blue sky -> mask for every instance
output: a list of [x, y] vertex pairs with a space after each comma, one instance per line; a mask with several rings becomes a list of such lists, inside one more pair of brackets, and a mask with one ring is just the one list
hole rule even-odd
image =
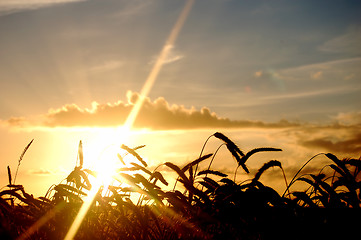
[[[216, 1], [196, 1], [188, 19], [172, 51], [170, 64], [165, 65], [150, 95], [151, 98], [163, 97], [170, 103], [200, 108], [206, 106], [220, 115], [234, 119], [249, 119], [267, 121], [277, 121], [281, 118], [305, 121], [329, 121], [340, 112], [357, 111], [360, 107], [359, 99], [361, 87], [359, 64], [361, 55], [361, 7], [359, 1]], [[11, 117], [45, 113], [49, 109], [72, 103], [88, 108], [91, 102], [110, 103], [126, 99], [125, 94], [128, 90], [139, 91], [177, 16], [184, 5], [184, 1], [57, 1], [65, 3], [52, 4], [37, 0], [24, 2], [11, 9], [11, 4], [6, 8], [6, 1], [0, 7], [0, 29], [2, 36], [0, 40], [1, 118], [6, 119]], [[306, 93], [312, 93], [311, 98]], [[267, 100], [272, 98], [274, 103]]]
[[[196, 129], [202, 126], [211, 133], [219, 128], [226, 129], [231, 135], [236, 128], [246, 129], [253, 143], [268, 143], [281, 142], [295, 156], [307, 148], [311, 152], [321, 150], [356, 153], [360, 151], [361, 93], [361, 1], [256, 1], [234, 0], [196, 0], [178, 38], [173, 46], [147, 99], [139, 126], [156, 130]], [[0, 148], [0, 155], [15, 159], [22, 147], [34, 137], [40, 141], [38, 149], [34, 150], [43, 161], [49, 154], [41, 154], [42, 147], [52, 139], [54, 145], [72, 142], [75, 148], [81, 134], [60, 133], [55, 127], [63, 127], [68, 130], [80, 127], [114, 127], [118, 118], [121, 125], [131, 106], [131, 97], [138, 94], [186, 1], [180, 0], [119, 1], [72, 0], [0, 1], [0, 119], [1, 145], [12, 144], [11, 148], [5, 147]], [[259, 129], [253, 133], [249, 128], [261, 128], [264, 133], [263, 138]], [[193, 151], [190, 147], [183, 151]], [[82, 133], [88, 135], [83, 128]]]

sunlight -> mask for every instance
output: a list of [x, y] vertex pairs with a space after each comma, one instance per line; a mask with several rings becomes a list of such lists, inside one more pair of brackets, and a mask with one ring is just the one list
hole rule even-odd
[[[84, 201], [76, 217], [67, 234], [64, 239], [68, 240], [73, 239], [77, 232], [83, 220], [91, 205], [93, 204], [95, 197], [102, 186], [105, 191], [111, 183], [112, 179], [117, 174], [117, 169], [121, 167], [125, 167], [124, 162], [123, 164], [117, 156], [120, 152], [121, 148], [121, 144], [125, 143], [131, 134], [130, 130], [127, 128], [121, 127], [117, 129], [117, 135], [115, 136], [113, 131], [107, 131], [103, 129], [96, 137], [96, 141], [92, 144], [91, 149], [89, 149], [90, 156], [93, 156], [93, 158], [90, 169], [94, 170], [97, 174], [97, 177], [96, 177], [92, 187]], [[101, 145], [102, 150], [99, 155], [97, 151]], [[94, 156], [99, 156], [97, 157], [94, 160]]]
[[98, 147], [99, 150], [99, 146], [93, 146], [90, 150], [92, 156], [99, 156], [95, 159], [93, 159], [92, 165], [90, 168], [97, 172], [97, 181], [100, 181], [104, 186], [108, 186], [111, 182], [113, 177], [117, 174], [117, 169], [126, 167], [124, 162], [121, 161], [118, 156], [121, 152], [121, 145], [127, 143], [127, 138], [128, 140], [132, 132], [127, 128], [121, 127], [117, 129], [117, 133], [114, 137], [114, 132], [103, 133], [101, 138], [98, 137], [94, 145], [98, 145], [98, 144], [102, 146], [102, 151], [98, 154], [95, 152]]
[[[165, 61], [169, 54], [170, 46], [173, 46], [178, 35], [183, 26], [186, 19], [192, 7], [194, 0], [188, 0], [185, 5], [177, 20], [160, 53], [142, 88], [140, 96], [136, 103], [133, 107], [126, 120], [124, 126], [117, 129], [116, 134], [106, 140], [116, 140], [112, 143], [122, 142], [123, 143], [132, 128], [134, 123], [141, 108], [143, 104], [145, 98], [149, 93], [156, 80], [159, 73]], [[96, 194], [100, 190], [101, 184], [99, 179], [97, 186], [93, 186], [91, 190], [91, 194], [89, 194], [87, 198], [84, 202], [68, 232], [65, 239], [73, 239], [77, 232], [81, 224], [81, 223], [93, 201]], [[100, 180], [101, 179], [108, 181], [109, 176], [113, 175], [114, 167], [115, 167], [111, 162], [108, 167], [106, 163], [102, 165], [106, 167], [99, 167], [101, 174]], [[109, 151], [110, 153], [113, 151]]]
[[179, 33], [183, 26], [185, 22], [194, 3], [194, 0], [188, 0], [185, 5], [170, 33], [157, 59], [144, 84], [140, 93], [140, 96], [129, 115], [124, 125], [128, 128], [132, 128], [132, 127], [145, 99], [148, 95], [152, 88], [162, 67], [166, 60], [169, 55], [170, 51], [174, 45]]
[[70, 227], [67, 234], [64, 239], [65, 240], [69, 240], [73, 239], [77, 232], [85, 216], [93, 202], [95, 198], [95, 197], [99, 190], [101, 186], [100, 181], [97, 181], [96, 184], [94, 184], [90, 191], [88, 195], [84, 200], [84, 202], [81, 207], [75, 219]]
[[99, 181], [105, 186], [109, 185], [112, 179], [116, 174], [118, 169], [124, 166], [121, 161], [116, 157], [119, 153], [120, 147], [113, 144], [114, 145], [111, 145], [105, 149], [103, 151], [96, 162], [95, 162], [93, 167], [90, 169], [93, 169], [97, 174], [97, 181]]

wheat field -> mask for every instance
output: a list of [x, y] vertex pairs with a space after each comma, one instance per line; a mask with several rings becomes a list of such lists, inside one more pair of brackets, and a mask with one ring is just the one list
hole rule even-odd
[[[264, 163], [255, 174], [251, 174], [246, 162], [251, 158], [256, 158], [258, 154], [282, 150], [278, 148], [261, 147], [245, 152], [224, 134], [216, 132], [206, 140], [198, 158], [181, 167], [171, 162], [165, 162], [154, 169], [150, 169], [138, 150], [146, 146], [131, 147], [124, 145], [120, 146], [123, 152], [117, 157], [126, 166], [117, 170], [110, 184], [100, 186], [74, 238], [79, 239], [277, 239], [330, 239], [354, 237], [359, 236], [357, 227], [360, 223], [361, 189], [360, 175], [361, 167], [361, 159], [346, 158], [340, 159], [332, 153], [323, 153], [310, 158], [289, 180], [280, 161], [272, 160]], [[82, 142], [78, 145], [78, 158], [75, 167], [63, 181], [50, 187], [45, 196], [36, 197], [25, 191], [24, 186], [16, 182], [17, 173], [26, 152], [31, 146], [32, 140], [20, 155], [14, 177], [8, 166], [8, 184], [0, 190], [0, 239], [64, 239], [79, 210], [94, 186], [94, 179], [98, 178], [95, 169], [84, 169]], [[203, 150], [210, 137], [218, 140], [220, 147], [225, 146], [238, 164], [232, 175], [212, 168], [212, 163], [221, 159], [216, 158], [218, 148], [214, 153], [204, 154]], [[262, 180], [262, 175], [271, 168], [278, 169], [284, 180], [284, 192], [278, 192]], [[304, 167], [313, 163], [318, 155], [328, 160], [328, 164], [313, 173], [303, 173]], [[165, 177], [165, 171], [172, 171], [177, 175], [174, 186], [170, 185], [171, 180]], [[241, 182], [236, 182], [236, 176], [242, 170], [249, 178]], [[126, 165], [123, 160], [128, 155], [133, 160]], [[303, 190], [294, 190], [294, 186], [301, 183]]]

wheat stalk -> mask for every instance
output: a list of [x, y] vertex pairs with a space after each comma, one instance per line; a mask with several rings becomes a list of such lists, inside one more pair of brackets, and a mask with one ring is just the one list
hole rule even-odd
[[263, 173], [268, 169], [272, 167], [276, 167], [276, 166], [282, 169], [282, 166], [280, 162], [276, 160], [272, 160], [266, 163], [258, 170], [253, 179], [252, 182], [254, 182], [258, 181]]
[[14, 182], [13, 182], [15, 186], [16, 179], [18, 172], [19, 166], [20, 168], [21, 161], [22, 161], [25, 154], [34, 140], [35, 139], [32, 139], [29, 144], [25, 147], [22, 153], [19, 158], [17, 167], [14, 179]]
[[12, 185], [12, 178], [11, 171], [9, 166], [7, 166], [8, 176], [9, 181], [9, 185]]
[[79, 142], [78, 151], [79, 167], [82, 168], [83, 164], [83, 147], [81, 139]]
[[325, 155], [325, 153], [319, 153], [317, 154], [312, 157], [306, 162], [303, 165], [297, 172], [293, 177], [283, 194], [282, 196], [283, 198], [288, 190], [289, 193], [289, 189], [293, 184], [296, 180], [296, 178], [301, 171], [306, 167], [306, 165], [318, 156], [321, 155]]
[[140, 157], [138, 153], [136, 153], [135, 149], [137, 149], [143, 147], [144, 145], [141, 146], [134, 149], [132, 149], [127, 146], [123, 144], [121, 147], [121, 148], [125, 150], [132, 155], [146, 167], [147, 167], [147, 163]]

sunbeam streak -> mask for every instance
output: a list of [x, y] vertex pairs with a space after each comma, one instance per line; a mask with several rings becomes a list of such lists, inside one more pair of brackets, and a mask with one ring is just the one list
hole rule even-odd
[[93, 202], [95, 197], [97, 194], [102, 184], [102, 182], [100, 181], [96, 181], [96, 184], [94, 184], [88, 195], [85, 199], [84, 202], [81, 207], [67, 234], [64, 239], [66, 240], [70, 240], [74, 238], [84, 218]]
[[145, 97], [149, 94], [164, 63], [168, 56], [170, 51], [176, 40], [179, 33], [182, 28], [187, 17], [188, 16], [194, 2], [194, 0], [188, 0], [185, 6], [171, 32], [158, 57], [149, 75], [148, 76], [140, 93], [140, 96], [137, 101], [129, 115], [125, 123], [125, 128], [131, 129], [138, 114], [143, 104]]
[[[125, 129], [130, 131], [144, 102], [144, 100], [151, 90], [164, 63], [168, 56], [170, 51], [176, 40], [185, 22], [194, 3], [194, 0], [188, 0], [185, 5], [175, 24], [162, 49], [144, 84], [140, 94], [140, 96], [132, 109], [125, 122], [124, 126], [118, 128], [115, 134], [119, 135]], [[87, 197], [81, 207], [64, 240], [70, 240], [74, 238], [86, 214], [102, 184], [102, 181], [98, 180], [93, 186]], [[122, 140], [124, 144], [124, 139], [122, 139]]]

